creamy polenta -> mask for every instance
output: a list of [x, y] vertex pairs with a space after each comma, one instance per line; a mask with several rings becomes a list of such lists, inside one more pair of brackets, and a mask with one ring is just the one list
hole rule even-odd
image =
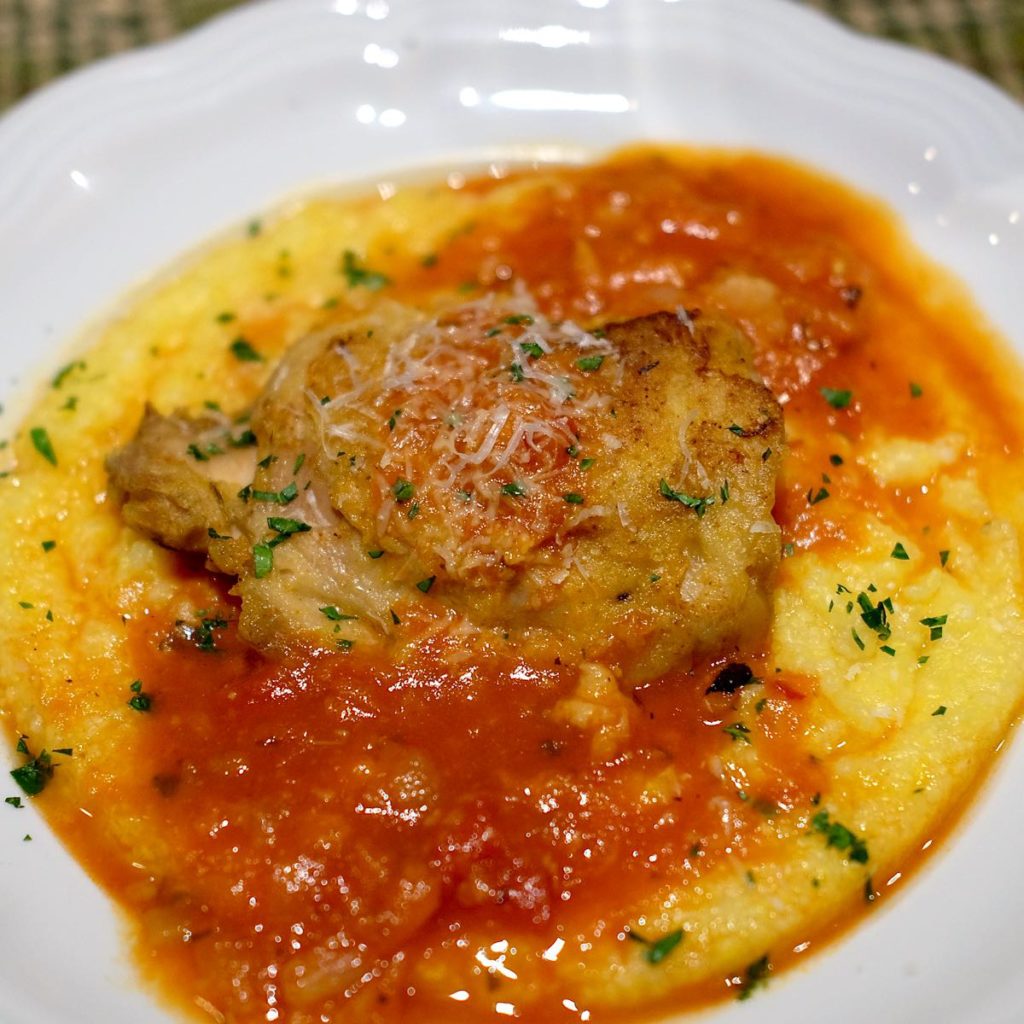
[[475, 1021], [503, 1014], [526, 1021], [650, 1019], [716, 998], [753, 996], [777, 970], [872, 906], [956, 812], [1007, 733], [1024, 695], [1020, 530], [1024, 517], [1020, 376], [958, 286], [912, 250], [884, 208], [808, 171], [757, 155], [642, 148], [587, 167], [510, 170], [299, 203], [245, 226], [125, 303], [99, 339], [49, 381], [6, 450], [1, 505], [0, 697], [15, 764], [10, 793], [35, 799], [61, 837], [126, 911], [141, 972], [177, 1011], [219, 1021]]

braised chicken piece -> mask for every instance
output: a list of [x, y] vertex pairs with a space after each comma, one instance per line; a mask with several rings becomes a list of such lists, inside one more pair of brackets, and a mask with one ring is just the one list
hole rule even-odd
[[771, 514], [783, 441], [782, 412], [754, 370], [749, 342], [731, 322], [681, 311], [660, 313], [590, 331], [545, 319], [524, 296], [485, 298], [432, 316], [391, 303], [370, 316], [307, 337], [286, 355], [254, 408], [246, 432], [219, 421], [148, 413], [135, 439], [107, 460], [111, 481], [123, 495], [125, 520], [169, 547], [205, 552], [210, 568], [237, 577], [243, 636], [263, 650], [400, 643], [410, 623], [488, 636], [534, 653], [607, 663], [632, 680], [650, 678], [700, 655], [727, 652], [765, 629], [780, 537]]

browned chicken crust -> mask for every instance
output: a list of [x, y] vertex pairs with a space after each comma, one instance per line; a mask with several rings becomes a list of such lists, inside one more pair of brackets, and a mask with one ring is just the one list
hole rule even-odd
[[510, 643], [534, 654], [606, 662], [633, 679], [650, 678], [699, 656], [726, 653], [765, 630], [780, 537], [771, 515], [783, 440], [782, 411], [753, 368], [750, 344], [740, 330], [720, 318], [663, 312], [586, 333], [572, 324], [550, 324], [519, 297], [466, 304], [433, 317], [399, 306], [384, 306], [369, 318], [310, 336], [289, 351], [253, 410], [246, 434], [222, 419], [147, 414], [135, 439], [107, 459], [111, 482], [124, 495], [124, 520], [169, 547], [206, 553], [210, 568], [238, 577], [242, 634], [261, 649], [400, 644], [410, 622]]

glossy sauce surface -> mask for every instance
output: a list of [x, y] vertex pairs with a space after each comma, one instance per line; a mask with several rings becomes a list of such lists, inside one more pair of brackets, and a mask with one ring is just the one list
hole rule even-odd
[[[137, 922], [139, 959], [171, 998], [228, 1021], [494, 1020], [496, 1013], [537, 1021], [567, 1018], [565, 976], [553, 972], [553, 943], [572, 944], [582, 970], [602, 967], [587, 951], [610, 939], [632, 953], [627, 933], [637, 907], [656, 890], [695, 883], [723, 862], [757, 859], [765, 817], [815, 806], [828, 791], [829, 773], [805, 751], [805, 710], [818, 682], [775, 663], [768, 643], [635, 689], [629, 744], [611, 761], [595, 763], [588, 737], [548, 714], [578, 683], [575, 666], [525, 664], [496, 648], [460, 666], [429, 640], [404, 664], [378, 664], [358, 652], [274, 663], [245, 648], [233, 635], [233, 598], [212, 592], [202, 569], [182, 558], [178, 570], [182, 600], [215, 625], [208, 645], [168, 620], [133, 625], [133, 666], [155, 705], [140, 721], [137, 742], [109, 784], [118, 801], [133, 806], [159, 849], [177, 851], [176, 863], [154, 879], [111, 856], [110, 838], [62, 823], [71, 845]], [[468, 225], [429, 262], [403, 257], [400, 239], [384, 240], [366, 259], [392, 278], [389, 297], [412, 302], [440, 289], [477, 291], [524, 279], [547, 315], [595, 325], [667, 308], [722, 308], [756, 341], [759, 368], [785, 408], [791, 444], [775, 512], [788, 553], [857, 550], [861, 509], [876, 511], [938, 557], [948, 516], [933, 491], [882, 486], [854, 454], [870, 431], [928, 440], [944, 432], [947, 406], [928, 397], [956, 377], [960, 401], [976, 410], [976, 443], [967, 455], [986, 473], [1023, 440], [994, 381], [970, 355], [973, 328], [918, 300], [922, 268], [886, 257], [900, 251], [894, 226], [873, 205], [792, 167], [751, 156], [672, 159], [641, 150], [604, 165], [567, 170], [510, 215]], [[737, 793], [734, 776], [712, 769], [744, 737], [724, 731], [736, 720], [737, 695], [704, 693], [726, 661], [745, 662], [761, 680], [755, 739], [764, 774], [755, 794]], [[732, 301], [725, 279], [740, 272], [775, 284], [779, 300], [771, 308]], [[725, 977], [672, 998], [672, 1007], [725, 994], [736, 979]], [[649, 797], [667, 768], [686, 783], [666, 800]], [[240, 325], [257, 346], [275, 324], [269, 319]], [[484, 196], [501, 182], [481, 177], [458, 187]], [[852, 392], [841, 408], [823, 399], [822, 387]], [[609, 1008], [577, 1019], [614, 1019], [627, 1011]]]

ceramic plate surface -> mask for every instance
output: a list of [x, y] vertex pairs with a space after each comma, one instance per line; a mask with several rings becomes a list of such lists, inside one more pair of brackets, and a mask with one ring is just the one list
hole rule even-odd
[[[854, 35], [784, 0], [279, 0], [249, 5], [171, 44], [110, 60], [42, 91], [0, 120], [0, 398], [15, 418], [28, 403], [34, 382], [63, 362], [67, 345], [130, 288], [213, 234], [299, 191], [352, 180], [381, 179], [417, 166], [447, 167], [507, 158], [574, 159], [632, 141], [651, 139], [748, 146], [800, 158], [881, 197], [902, 214], [920, 246], [965, 279], [992, 322], [1024, 353], [1024, 110], [985, 82], [932, 57]], [[981, 799], [943, 851], [910, 886], [831, 950], [773, 982], [755, 1001], [712, 1009], [701, 1021], [770, 1024], [879, 1021], [888, 1024], [1016, 1024], [1024, 1018], [1024, 972], [1020, 957], [1024, 889], [1020, 864], [1024, 819], [1017, 810], [1024, 781], [1024, 743], [1003, 757]], [[8, 1024], [162, 1024], [171, 1018], [137, 986], [116, 912], [58, 844], [32, 810], [0, 809], [0, 1021]]]

